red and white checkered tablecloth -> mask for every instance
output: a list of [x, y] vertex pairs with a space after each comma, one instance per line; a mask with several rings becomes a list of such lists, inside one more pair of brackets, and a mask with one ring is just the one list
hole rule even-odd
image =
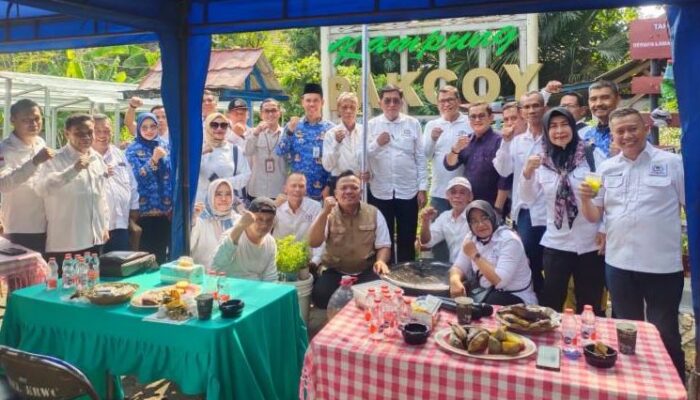
[[[686, 391], [664, 347], [656, 328], [649, 323], [634, 321], [638, 329], [636, 355], [630, 356], [619, 354], [616, 365], [611, 369], [597, 369], [587, 364], [582, 356], [577, 360], [569, 360], [562, 355], [560, 372], [535, 369], [536, 354], [522, 360], [504, 361], [489, 361], [465, 357], [443, 351], [431, 336], [424, 346], [409, 346], [400, 337], [378, 342], [371, 340], [360, 310], [351, 302], [312, 340], [306, 353], [300, 388], [300, 399], [468, 399], [637, 399], [686, 399]], [[597, 333], [599, 339], [617, 348], [615, 320], [598, 318]], [[546, 334], [529, 336], [538, 345], [560, 345], [559, 331]], [[436, 331], [448, 326], [448, 322], [456, 322], [456, 317], [450, 313], [442, 312]], [[479, 324], [492, 329], [498, 325], [494, 318], [484, 318]]]

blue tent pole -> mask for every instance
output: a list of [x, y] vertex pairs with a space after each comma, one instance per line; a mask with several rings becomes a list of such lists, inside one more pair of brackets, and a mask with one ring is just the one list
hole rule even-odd
[[[700, 27], [697, 23], [700, 18], [700, 6], [696, 3], [689, 3], [679, 7], [674, 6], [668, 8], [668, 19], [671, 29], [673, 65], [682, 131], [681, 144], [683, 158], [685, 181], [686, 215], [688, 226], [688, 247], [690, 257], [692, 294], [696, 328], [696, 332], [700, 332], [700, 273], [700, 209], [700, 185], [696, 182], [700, 175], [700, 162], [697, 161], [696, 150], [700, 148], [700, 114], [696, 112], [700, 106], [697, 95], [697, 89], [700, 85], [700, 77], [697, 73], [697, 66], [700, 62], [700, 43], [697, 39], [700, 35]], [[700, 335], [695, 334], [696, 348], [700, 348]], [[699, 360], [696, 354], [695, 367], [696, 371], [700, 370]]]

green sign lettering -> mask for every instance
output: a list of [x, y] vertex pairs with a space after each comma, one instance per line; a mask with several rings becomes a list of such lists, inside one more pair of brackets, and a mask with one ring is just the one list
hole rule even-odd
[[[452, 33], [448, 35], [444, 35], [437, 29], [426, 36], [424, 40], [419, 36], [396, 37], [390, 38], [383, 36], [375, 36], [369, 40], [369, 53], [379, 55], [387, 52], [400, 53], [406, 52], [414, 53], [419, 60], [427, 53], [436, 52], [442, 49], [449, 51], [470, 48], [486, 47], [494, 46], [496, 56], [502, 55], [509, 46], [515, 42], [518, 37], [518, 28], [510, 25], [494, 31], [481, 31], [458, 33]], [[329, 53], [336, 53], [334, 65], [338, 65], [347, 60], [361, 60], [361, 36], [344, 36], [330, 43], [328, 49]]]

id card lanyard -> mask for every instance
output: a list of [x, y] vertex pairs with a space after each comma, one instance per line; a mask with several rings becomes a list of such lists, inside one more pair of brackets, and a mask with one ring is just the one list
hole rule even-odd
[[275, 173], [275, 160], [272, 156], [272, 151], [277, 145], [280, 139], [280, 133], [278, 129], [276, 140], [274, 144], [271, 147], [267, 133], [263, 133], [266, 142], [266, 146], [268, 154], [267, 158], [265, 160], [265, 173]]

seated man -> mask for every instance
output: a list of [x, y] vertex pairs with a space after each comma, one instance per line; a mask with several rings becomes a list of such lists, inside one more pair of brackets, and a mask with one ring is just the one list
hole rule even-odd
[[[275, 201], [278, 205], [276, 222], [275, 220], [272, 234], [274, 238], [279, 239], [290, 235], [294, 235], [297, 241], [307, 240], [308, 233], [311, 225], [321, 211], [321, 204], [307, 196], [307, 181], [305, 175], [298, 173], [293, 173], [288, 176], [285, 184], [284, 193], [279, 195]], [[322, 252], [322, 248], [312, 249], [311, 267], [314, 268], [319, 265]]]
[[462, 242], [469, 232], [469, 228], [465, 214], [466, 206], [472, 201], [471, 184], [465, 177], [454, 177], [448, 183], [446, 194], [451, 209], [440, 214], [432, 225], [431, 222], [437, 214], [437, 211], [432, 207], [426, 208], [421, 215], [422, 219], [422, 223], [420, 233], [420, 239], [423, 246], [431, 248], [440, 242], [445, 241], [449, 250], [449, 259], [443, 259], [435, 258], [439, 261], [453, 263], [457, 257], [461, 248]]
[[361, 202], [361, 180], [351, 171], [345, 171], [338, 176], [334, 197], [327, 197], [324, 201], [324, 207], [311, 226], [309, 233], [309, 243], [313, 248], [320, 247], [325, 241], [325, 250], [322, 257], [322, 263], [326, 269], [314, 283], [312, 298], [316, 308], [325, 309], [331, 296], [339, 286], [342, 275], [354, 275], [357, 279], [356, 284], [378, 279], [378, 275], [388, 273], [387, 261], [389, 260], [391, 243], [385, 219], [374, 206]]
[[270, 234], [275, 217], [276, 207], [271, 199], [264, 197], [259, 197], [251, 202], [248, 210], [242, 209], [241, 216], [232, 228], [224, 234], [224, 237], [218, 247], [212, 261], [212, 266], [216, 271], [225, 272], [227, 276], [245, 279], [276, 282], [278, 275], [276, 265], [276, 257], [277, 249], [275, 241]]

